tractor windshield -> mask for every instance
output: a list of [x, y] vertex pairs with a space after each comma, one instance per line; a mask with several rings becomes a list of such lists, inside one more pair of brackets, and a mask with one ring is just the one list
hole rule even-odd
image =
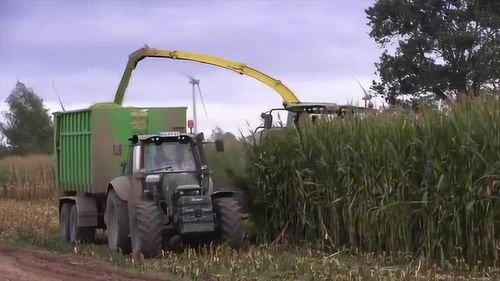
[[158, 171], [162, 170], [171, 171], [192, 171], [196, 170], [195, 160], [192, 147], [189, 143], [184, 144], [177, 142], [162, 142], [161, 144], [149, 143], [145, 144], [144, 157], [146, 171]]

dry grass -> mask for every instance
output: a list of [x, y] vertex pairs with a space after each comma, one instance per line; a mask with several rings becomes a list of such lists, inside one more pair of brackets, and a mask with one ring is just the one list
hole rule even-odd
[[43, 235], [50, 235], [56, 233], [58, 228], [58, 221], [57, 206], [55, 202], [47, 201], [48, 200], [31, 202], [27, 201], [8, 200], [2, 199], [0, 202], [0, 237], [13, 236], [18, 230], [26, 230]]
[[48, 155], [30, 155], [28, 156], [14, 156], [6, 157], [0, 160], [0, 198], [6, 198], [22, 200], [28, 200], [50, 198], [55, 198], [57, 191], [55, 181], [55, 161], [54, 156]]
[[500, 278], [497, 270], [490, 268], [481, 270], [463, 265], [453, 268], [440, 268], [426, 262], [403, 255], [396, 256], [372, 255], [374, 254], [352, 255], [345, 253], [330, 253], [314, 250], [309, 247], [291, 247], [280, 245], [249, 246], [244, 250], [236, 252], [224, 247], [198, 250], [188, 249], [180, 253], [164, 252], [161, 258], [147, 260], [139, 259], [108, 252], [105, 245], [80, 245], [73, 247], [57, 239], [57, 210], [55, 202], [43, 201], [32, 202], [12, 200], [0, 200], [0, 243], [12, 243], [34, 245], [48, 250], [62, 252], [73, 252], [81, 255], [95, 257], [123, 267], [141, 271], [165, 272], [195, 280], [389, 280], [493, 280]]

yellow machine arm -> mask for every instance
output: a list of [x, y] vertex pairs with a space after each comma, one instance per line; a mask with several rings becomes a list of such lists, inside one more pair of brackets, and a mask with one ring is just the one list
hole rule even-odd
[[283, 98], [285, 102], [290, 104], [300, 102], [291, 90], [279, 81], [259, 71], [249, 67], [244, 64], [206, 55], [197, 54], [179, 51], [161, 50], [156, 49], [146, 46], [141, 48], [129, 55], [129, 59], [115, 95], [114, 103], [120, 105], [122, 104], [126, 88], [127, 88], [132, 72], [135, 68], [138, 62], [147, 57], [155, 57], [175, 59], [199, 62], [220, 67], [231, 70], [237, 73], [246, 75], [256, 79], [267, 85], [277, 92]]

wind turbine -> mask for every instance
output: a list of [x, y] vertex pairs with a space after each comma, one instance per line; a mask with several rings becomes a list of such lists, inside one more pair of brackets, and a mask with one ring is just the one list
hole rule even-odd
[[201, 90], [199, 83], [200, 83], [200, 80], [193, 77], [189, 75], [183, 75], [186, 76], [189, 80], [189, 82], [192, 86], [192, 93], [193, 111], [194, 131], [195, 134], [198, 133], [198, 121], [197, 117], [196, 100], [196, 87], [198, 90], [199, 95], [203, 106], [206, 118], [207, 117], [208, 117], [207, 111], [204, 102]]
[[360, 82], [353, 76], [353, 78], [361, 88], [363, 91], [365, 95], [361, 98], [363, 99], [365, 104], [365, 108], [367, 108], [369, 103], [371, 104], [372, 95], [368, 94], [368, 93], [364, 88]]
[[52, 86], [55, 93], [57, 97], [60, 104], [61, 108], [64, 113], [65, 109], [63, 105], [62, 101], [58, 92], [53, 81], [50, 82], [52, 82]]

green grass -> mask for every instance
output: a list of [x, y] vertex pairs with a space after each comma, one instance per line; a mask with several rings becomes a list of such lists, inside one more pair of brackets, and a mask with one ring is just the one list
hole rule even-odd
[[303, 126], [300, 130], [288, 129], [270, 134], [259, 144], [253, 147], [250, 174], [255, 184], [251, 190], [254, 198], [254, 218], [263, 241], [270, 241], [281, 235], [283, 240], [293, 243], [312, 242], [323, 248], [337, 249], [346, 248], [353, 252], [386, 252], [390, 254], [402, 252], [435, 260], [439, 263], [458, 262], [464, 259], [469, 263], [495, 265], [500, 261], [496, 242], [500, 237], [500, 206], [497, 199], [500, 187], [500, 101], [492, 99], [471, 101], [466, 104], [455, 104], [445, 113], [427, 110], [417, 114], [410, 112], [393, 112], [371, 116], [324, 121], [312, 126]]

